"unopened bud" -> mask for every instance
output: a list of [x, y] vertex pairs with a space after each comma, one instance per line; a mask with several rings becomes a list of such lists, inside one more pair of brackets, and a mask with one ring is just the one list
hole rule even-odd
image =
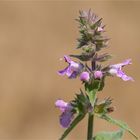
[[103, 75], [102, 71], [95, 71], [94, 74], [94, 78], [96, 79], [100, 79], [104, 76]]
[[90, 77], [89, 73], [85, 71], [86, 72], [82, 72], [80, 76], [80, 80], [86, 82], [88, 82], [90, 78]]

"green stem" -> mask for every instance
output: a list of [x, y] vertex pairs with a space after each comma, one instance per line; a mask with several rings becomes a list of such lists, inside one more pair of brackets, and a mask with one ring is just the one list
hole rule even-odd
[[79, 114], [73, 121], [70, 126], [66, 129], [64, 133], [59, 140], [64, 140], [64, 139], [71, 131], [80, 121], [84, 118], [85, 114]]
[[91, 113], [87, 114], [89, 115], [88, 118], [88, 125], [87, 136], [87, 140], [92, 140], [93, 134], [93, 127], [94, 115]]

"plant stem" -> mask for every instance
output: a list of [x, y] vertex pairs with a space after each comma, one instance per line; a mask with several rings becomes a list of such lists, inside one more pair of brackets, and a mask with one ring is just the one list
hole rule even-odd
[[88, 118], [88, 125], [87, 136], [87, 140], [92, 140], [93, 134], [93, 127], [94, 115], [91, 113], [87, 114], [89, 115]]

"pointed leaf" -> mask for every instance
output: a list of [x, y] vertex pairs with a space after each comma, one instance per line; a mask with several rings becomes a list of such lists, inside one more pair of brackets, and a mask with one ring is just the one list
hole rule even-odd
[[123, 135], [123, 130], [118, 130], [120, 131], [107, 132], [103, 131], [105, 132], [101, 132], [96, 135], [93, 139], [94, 140], [121, 140], [121, 139]]
[[131, 134], [138, 140], [138, 138], [135, 134], [130, 128], [127, 124], [122, 121], [113, 119], [113, 118], [107, 115], [101, 115], [103, 116], [98, 116], [103, 119], [104, 119], [109, 122], [118, 126], [124, 130], [130, 133]]

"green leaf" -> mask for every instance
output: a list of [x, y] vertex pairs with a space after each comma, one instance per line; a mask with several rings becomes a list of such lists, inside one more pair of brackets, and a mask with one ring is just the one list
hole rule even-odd
[[64, 140], [64, 139], [72, 130], [85, 116], [85, 114], [81, 114], [77, 115], [77, 116], [72, 122], [70, 125], [64, 132], [59, 140]]
[[75, 110], [76, 109], [79, 113], [83, 114], [87, 113], [87, 107], [90, 103], [89, 102], [88, 96], [80, 89], [80, 93], [78, 95], [77, 93], [75, 99], [71, 101], [71, 104]]
[[104, 131], [97, 134], [93, 139], [94, 140], [121, 140], [121, 139], [123, 135], [123, 130], [121, 130], [117, 131], [107, 132]]
[[90, 84], [86, 83], [85, 85], [85, 89], [89, 98], [91, 105], [94, 105], [96, 97], [96, 93], [98, 90], [100, 86], [100, 81], [98, 80], [94, 80], [94, 82]]
[[138, 140], [138, 138], [135, 134], [125, 122], [118, 120], [116, 120], [111, 117], [107, 115], [102, 115], [100, 116], [96, 115], [99, 117], [109, 122], [118, 126], [124, 130], [128, 132], [132, 135]]

